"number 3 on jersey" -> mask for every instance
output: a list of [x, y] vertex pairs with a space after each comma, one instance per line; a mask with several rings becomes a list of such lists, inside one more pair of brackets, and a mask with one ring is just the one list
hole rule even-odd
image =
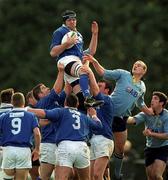
[[12, 130], [11, 131], [14, 135], [18, 134], [21, 130], [21, 119], [19, 118], [13, 118], [11, 122]]
[[75, 120], [75, 124], [74, 122], [72, 125], [74, 129], [80, 129], [80, 112], [78, 112], [74, 110], [72, 110], [70, 109], [71, 114], [72, 112], [72, 116]]

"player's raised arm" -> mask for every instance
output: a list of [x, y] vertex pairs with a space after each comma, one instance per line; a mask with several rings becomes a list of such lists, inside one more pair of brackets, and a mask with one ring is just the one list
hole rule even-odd
[[60, 63], [57, 64], [58, 69], [58, 73], [57, 78], [54, 84], [53, 88], [58, 95], [61, 91], [62, 91], [64, 82], [64, 65]]
[[98, 29], [99, 31], [98, 25], [96, 21], [93, 21], [91, 25], [91, 29], [92, 35], [89, 47], [90, 54], [93, 55], [96, 53], [98, 40]]

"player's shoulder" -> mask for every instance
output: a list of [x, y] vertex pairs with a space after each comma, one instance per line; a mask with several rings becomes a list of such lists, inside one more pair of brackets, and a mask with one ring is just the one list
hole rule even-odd
[[60, 26], [59, 28], [55, 30], [53, 34], [63, 34], [61, 35], [65, 34], [70, 31], [66, 26]]
[[125, 75], [130, 76], [131, 76], [131, 73], [129, 71], [122, 69], [114, 69], [113, 71], [114, 73], [118, 73], [125, 76]]
[[168, 116], [168, 110], [167, 109], [163, 109], [163, 113], [162, 114], [166, 116], [167, 118]]

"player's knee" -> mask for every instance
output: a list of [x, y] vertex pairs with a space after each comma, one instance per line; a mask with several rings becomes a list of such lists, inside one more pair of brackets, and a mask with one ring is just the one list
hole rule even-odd
[[95, 172], [94, 173], [94, 179], [100, 179], [101, 176], [103, 179], [103, 173], [101, 173], [97, 171]]

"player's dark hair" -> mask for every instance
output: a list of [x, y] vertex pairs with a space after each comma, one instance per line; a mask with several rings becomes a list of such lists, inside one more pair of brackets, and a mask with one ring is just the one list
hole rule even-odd
[[12, 103], [14, 107], [21, 107], [25, 105], [25, 98], [23, 94], [19, 92], [17, 92], [13, 94], [12, 99]]
[[103, 79], [101, 79], [97, 82], [105, 83], [105, 89], [109, 89], [108, 95], [109, 94], [110, 95], [112, 93], [113, 89], [113, 87], [110, 82], [107, 81]]
[[32, 91], [33, 91], [33, 95], [36, 100], [39, 101], [40, 100], [39, 95], [39, 94], [41, 91], [41, 86], [44, 84], [40, 83], [34, 87]]
[[76, 109], [78, 102], [78, 97], [73, 93], [72, 93], [66, 97], [66, 105], [69, 107], [75, 107]]
[[76, 13], [74, 11], [70, 10], [67, 10], [62, 13], [62, 16], [64, 23], [67, 19], [72, 18], [76, 18]]
[[158, 96], [160, 100], [159, 102], [163, 102], [163, 107], [165, 107], [167, 103], [168, 99], [168, 97], [163, 93], [158, 91], [154, 91], [153, 94], [153, 96]]
[[12, 88], [7, 88], [9, 89], [2, 90], [0, 94], [1, 103], [11, 103], [11, 98], [14, 93], [14, 89]]
[[29, 102], [30, 100], [28, 99], [32, 98], [33, 99], [34, 98], [35, 99], [33, 95], [33, 91], [29, 91], [26, 95], [26, 105], [30, 105]]

